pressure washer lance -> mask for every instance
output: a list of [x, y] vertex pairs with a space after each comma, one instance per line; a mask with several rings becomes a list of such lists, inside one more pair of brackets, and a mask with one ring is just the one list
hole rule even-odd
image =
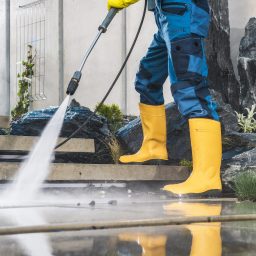
[[111, 8], [108, 13], [106, 17], [100, 26], [99, 25], [98, 31], [99, 31], [96, 37], [93, 41], [90, 47], [87, 51], [86, 53], [79, 69], [79, 71], [76, 71], [71, 79], [66, 92], [67, 94], [73, 96], [76, 91], [79, 85], [82, 75], [82, 71], [87, 60], [102, 34], [106, 32], [108, 28], [108, 27], [116, 15], [118, 13], [119, 9], [113, 8]]

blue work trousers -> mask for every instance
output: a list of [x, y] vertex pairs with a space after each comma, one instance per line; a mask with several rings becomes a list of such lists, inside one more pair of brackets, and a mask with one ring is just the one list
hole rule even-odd
[[155, 35], [146, 55], [141, 61], [139, 70], [136, 76], [135, 87], [140, 94], [141, 103], [152, 105], [160, 105], [164, 104], [163, 89], [163, 85], [169, 74], [172, 94], [180, 112], [185, 118], [195, 118], [202, 117], [220, 120], [216, 110], [216, 105], [210, 94], [207, 78], [208, 74], [208, 70], [204, 47], [204, 38], [207, 37], [210, 19], [210, 15], [209, 6], [207, 0], [156, 0], [156, 7], [154, 11], [155, 19], [158, 29]]

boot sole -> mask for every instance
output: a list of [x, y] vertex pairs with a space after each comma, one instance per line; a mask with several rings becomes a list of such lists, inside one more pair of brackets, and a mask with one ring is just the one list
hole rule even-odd
[[215, 190], [211, 190], [201, 193], [197, 193], [181, 194], [181, 195], [166, 191], [164, 191], [165, 196], [167, 196], [169, 198], [174, 198], [183, 199], [181, 198], [188, 199], [192, 199], [209, 198], [217, 198], [221, 197], [222, 193], [222, 191], [217, 189]]
[[137, 162], [123, 163], [119, 161], [119, 164], [126, 165], [165, 165], [165, 163], [169, 160], [159, 160], [155, 159], [157, 160], [149, 160], [142, 162]]

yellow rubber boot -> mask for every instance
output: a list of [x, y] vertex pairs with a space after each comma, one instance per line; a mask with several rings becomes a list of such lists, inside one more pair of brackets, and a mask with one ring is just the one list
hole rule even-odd
[[166, 186], [162, 189], [170, 193], [170, 195], [182, 197], [183, 196], [210, 196], [217, 195], [221, 192], [222, 188], [221, 180], [220, 175], [220, 171], [222, 155], [221, 126], [220, 122], [214, 120], [202, 118], [189, 119], [190, 133], [191, 143], [192, 149], [193, 165], [193, 169], [192, 173], [189, 178], [185, 182], [178, 184]]
[[125, 234], [121, 234], [117, 237], [122, 241], [135, 242], [142, 247], [142, 256], [166, 256], [166, 247], [167, 237], [163, 235], [157, 235], [153, 236], [142, 234], [132, 234], [127, 233]]
[[166, 116], [165, 109], [164, 105], [156, 106], [148, 105], [144, 104], [140, 104], [140, 113], [142, 125], [144, 139], [142, 145], [140, 149], [136, 154], [130, 155], [121, 156], [119, 160], [122, 163], [142, 163], [151, 160], [168, 160], [168, 155], [166, 147], [166, 138], [167, 134], [166, 129]]
[[[221, 223], [198, 223], [196, 224], [186, 225], [186, 227], [190, 232], [192, 236], [192, 244], [191, 249], [190, 256], [221, 256], [222, 254], [221, 226]], [[220, 216], [222, 207], [221, 204], [215, 204], [193, 203], [186, 203], [181, 202], [169, 204], [164, 206], [165, 213], [173, 216], [177, 214], [179, 216], [188, 216], [192, 217], [207, 216]]]

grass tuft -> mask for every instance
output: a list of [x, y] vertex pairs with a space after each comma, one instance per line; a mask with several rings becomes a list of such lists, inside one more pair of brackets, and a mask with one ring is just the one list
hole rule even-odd
[[119, 159], [120, 157], [122, 152], [121, 151], [121, 147], [118, 141], [115, 137], [111, 137], [107, 144], [108, 144], [108, 146], [110, 150], [112, 158], [116, 165], [117, 164], [119, 163]]
[[180, 161], [179, 164], [181, 166], [183, 166], [189, 168], [192, 172], [193, 166], [193, 162], [189, 160], [184, 159]]
[[234, 181], [234, 188], [236, 195], [237, 196], [239, 200], [243, 201], [247, 200], [251, 201], [256, 202], [256, 172], [252, 170], [244, 172], [244, 173], [237, 176]]

